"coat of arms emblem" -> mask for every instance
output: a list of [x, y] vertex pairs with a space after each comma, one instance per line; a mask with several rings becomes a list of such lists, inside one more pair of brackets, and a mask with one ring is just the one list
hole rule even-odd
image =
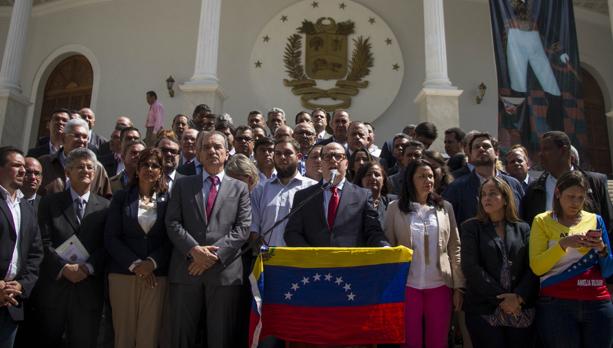
[[[374, 60], [369, 39], [362, 36], [353, 39], [354, 47], [350, 61], [348, 56], [349, 36], [354, 33], [355, 23], [349, 20], [337, 23], [331, 17], [321, 17], [314, 23], [305, 19], [297, 30], [299, 32], [292, 35], [288, 38], [284, 54], [284, 66], [291, 80], [283, 79], [284, 85], [292, 88], [293, 93], [301, 97], [301, 103], [306, 109], [322, 108], [329, 111], [340, 108], [349, 108], [351, 104], [351, 98], [359, 93], [359, 89], [368, 87], [368, 81], [363, 79], [370, 74], [370, 70], [374, 65]], [[336, 80], [335, 87], [328, 89], [318, 88], [316, 80]], [[316, 101], [325, 98], [340, 102], [330, 104], [321, 104]], [[305, 65], [302, 64], [303, 34], [305, 45]]]

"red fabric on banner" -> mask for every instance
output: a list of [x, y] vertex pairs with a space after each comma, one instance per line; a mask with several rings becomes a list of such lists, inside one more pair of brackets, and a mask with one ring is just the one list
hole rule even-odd
[[[264, 304], [262, 318], [265, 323], [260, 339], [270, 335], [288, 341], [316, 344], [336, 344], [341, 345], [399, 343], [404, 343], [405, 338], [404, 315], [404, 303], [389, 303], [385, 304], [362, 306], [330, 307], [308, 307], [268, 304]], [[252, 320], [256, 319], [257, 315], [252, 315]], [[327, 329], [321, 331], [322, 327]]]

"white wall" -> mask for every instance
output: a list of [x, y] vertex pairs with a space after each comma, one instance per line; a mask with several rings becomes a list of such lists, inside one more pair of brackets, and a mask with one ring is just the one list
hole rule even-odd
[[[32, 18], [22, 79], [23, 93], [33, 98], [34, 79], [42, 64], [52, 52], [65, 45], [78, 44], [90, 49], [100, 64], [100, 78], [96, 109], [98, 117], [96, 128], [99, 133], [106, 135], [110, 133], [116, 116], [123, 113], [132, 116], [137, 126], [142, 127], [146, 116], [145, 91], [155, 89], [167, 111], [167, 127], [173, 115], [180, 112], [191, 113], [183, 94], [176, 88], [176, 97], [171, 99], [166, 92], [165, 80], [171, 73], [179, 84], [189, 79], [193, 73], [200, 8], [200, 0], [113, 0]], [[460, 98], [461, 127], [468, 129], [476, 128], [496, 132], [497, 124], [496, 76], [488, 7], [487, 2], [479, 0], [446, 0], [445, 5], [449, 75], [452, 83], [465, 91]], [[249, 110], [261, 108], [247, 83], [250, 53], [259, 32], [269, 20], [284, 8], [296, 2], [292, 0], [223, 0], [218, 74], [226, 99], [223, 111], [232, 114], [236, 122], [243, 123]], [[400, 130], [406, 124], [416, 122], [417, 107], [413, 101], [419, 92], [424, 78], [423, 0], [355, 0], [384, 18], [397, 37], [404, 59], [404, 80], [397, 98], [383, 115], [375, 123], [379, 143]], [[577, 26], [581, 58], [601, 82], [607, 105], [610, 111], [613, 89], [613, 46], [610, 27], [577, 20]], [[477, 105], [474, 100], [477, 87], [482, 81], [489, 87], [483, 104]], [[9, 17], [0, 18], [0, 49], [4, 46]], [[38, 115], [34, 115], [33, 130], [38, 124]], [[286, 110], [290, 117], [299, 110]], [[277, 106], [284, 107], [281, 99]]]

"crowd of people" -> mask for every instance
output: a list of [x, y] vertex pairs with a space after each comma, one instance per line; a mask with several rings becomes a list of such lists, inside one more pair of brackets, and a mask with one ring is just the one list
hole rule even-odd
[[[406, 347], [446, 347], [457, 338], [449, 333], [452, 326], [466, 347], [610, 347], [613, 343], [613, 307], [606, 280], [613, 274], [613, 260], [608, 234], [613, 224], [613, 212], [604, 175], [583, 170], [566, 133], [549, 131], [540, 138], [540, 172], [532, 170], [528, 151], [518, 143], [502, 154], [496, 138], [485, 132], [450, 128], [444, 131], [444, 154], [429, 148], [440, 134], [432, 122], [410, 125], [378, 147], [375, 143], [375, 126], [352, 118], [348, 110], [298, 112], [292, 129], [282, 108], [250, 112], [245, 125], [236, 125], [229, 114], [214, 114], [207, 105], [197, 105], [192, 115], [176, 114], [169, 129], [163, 129], [163, 108], [152, 91], [146, 95], [151, 108], [144, 137], [127, 116], [118, 117], [109, 141], [94, 132], [96, 117], [93, 109], [57, 109], [49, 117], [49, 135], [26, 153], [12, 146], [0, 147], [0, 273], [0, 347], [114, 347], [118, 348], [197, 347], [247, 347], [251, 293], [248, 277], [253, 260], [261, 245], [296, 247], [373, 247], [408, 246], [414, 252], [406, 284]], [[284, 347], [286, 342], [268, 336], [260, 347]]]

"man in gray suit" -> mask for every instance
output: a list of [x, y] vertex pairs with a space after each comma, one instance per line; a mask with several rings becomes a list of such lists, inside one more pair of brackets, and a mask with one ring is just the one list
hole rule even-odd
[[324, 146], [322, 153], [322, 172], [324, 182], [331, 182], [333, 169], [338, 173], [333, 182], [333, 188], [322, 191], [320, 185], [314, 185], [295, 193], [292, 209], [296, 209], [304, 200], [320, 191], [317, 195], [291, 217], [287, 223], [284, 236], [287, 246], [298, 247], [370, 247], [389, 246], [381, 227], [378, 217], [378, 213], [372, 204], [371, 192], [349, 182], [345, 177], [348, 164], [344, 147], [338, 143], [333, 142]]
[[170, 292], [169, 299], [171, 347], [194, 347], [200, 322], [206, 322], [205, 336], [209, 347], [236, 347], [236, 339], [240, 336], [236, 329], [240, 311], [238, 307], [243, 279], [242, 261], [237, 256], [248, 238], [251, 219], [251, 210], [249, 192], [246, 184], [224, 174], [224, 164], [228, 157], [227, 139], [221, 132], [213, 131], [199, 137], [197, 145], [199, 162], [203, 165], [202, 174], [181, 178], [174, 185], [166, 214], [167, 233], [174, 246], [169, 269]]

